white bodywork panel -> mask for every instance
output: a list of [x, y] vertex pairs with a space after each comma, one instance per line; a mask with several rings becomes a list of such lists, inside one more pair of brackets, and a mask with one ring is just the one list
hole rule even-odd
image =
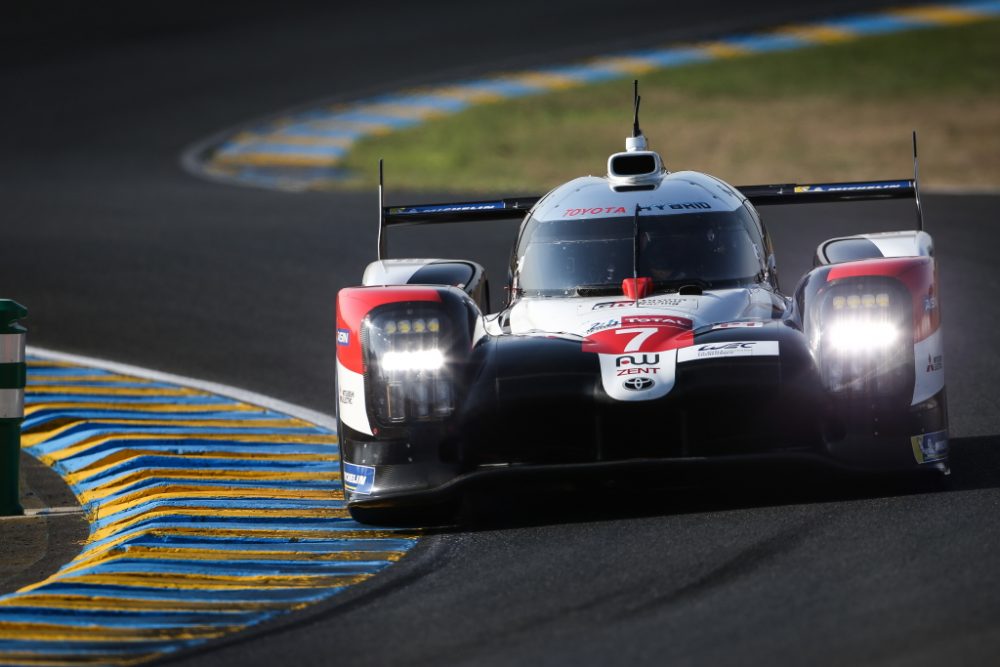
[[842, 241], [861, 239], [871, 242], [883, 257], [932, 257], [934, 253], [934, 246], [932, 237], [924, 231], [905, 230], [901, 231], [865, 234], [829, 239], [820, 244], [817, 250], [817, 257], [821, 263], [827, 264], [826, 251], [827, 247]]
[[931, 335], [914, 345], [914, 357], [915, 385], [911, 405], [915, 405], [929, 399], [941, 391], [945, 385], [943, 355], [943, 346], [942, 331], [940, 328]]
[[659, 183], [651, 189], [626, 192], [616, 192], [613, 185], [607, 178], [593, 177], [577, 178], [555, 189], [538, 202], [531, 213], [539, 221], [576, 218], [587, 219], [633, 215], [637, 205], [658, 215], [690, 213], [694, 210], [707, 211], [733, 211], [740, 207], [745, 199], [738, 191], [713, 177], [693, 171], [682, 171], [673, 173], [665, 173]]
[[694, 329], [713, 324], [752, 318], [767, 320], [773, 318], [771, 293], [759, 288], [737, 288], [725, 290], [710, 291], [700, 295], [660, 294], [641, 299], [638, 305], [622, 296], [555, 298], [524, 298], [517, 302], [510, 312], [509, 324], [511, 333], [522, 334], [541, 332], [567, 333], [585, 336], [599, 328], [610, 328], [624, 316], [659, 314], [683, 317], [691, 320]]
[[415, 259], [397, 259], [381, 260], [370, 263], [364, 272], [362, 282], [363, 286], [380, 285], [406, 285], [416, 272], [427, 265], [450, 260], [445, 260], [429, 258]]
[[[603, 388], [611, 398], [622, 401], [641, 401], [657, 399], [667, 395], [674, 386], [676, 370], [677, 349], [663, 352], [625, 355], [611, 354], [599, 354]], [[650, 385], [646, 388], [627, 389], [625, 382], [630, 379], [642, 381]], [[635, 359], [640, 363], [621, 365], [622, 358]]]
[[364, 376], [348, 369], [337, 360], [338, 412], [342, 422], [346, 425], [355, 430], [368, 435], [372, 435], [372, 431], [367, 414], [365, 396]]
[[922, 231], [900, 231], [882, 233], [866, 234], [861, 236], [875, 244], [885, 257], [933, 256], [933, 241], [930, 235]]

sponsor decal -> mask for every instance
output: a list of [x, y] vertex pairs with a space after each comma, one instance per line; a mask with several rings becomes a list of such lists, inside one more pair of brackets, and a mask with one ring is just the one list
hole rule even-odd
[[[679, 307], [696, 309], [698, 305], [698, 299], [689, 297], [649, 297], [640, 299], [640, 306], [652, 306], [677, 308]], [[598, 310], [624, 308], [635, 306], [635, 301], [628, 301], [599, 302], [592, 307], [593, 310]]]
[[647, 377], [636, 377], [623, 381], [623, 387], [630, 391], [643, 391], [652, 388], [655, 384], [654, 380]]
[[676, 363], [676, 351], [672, 349], [666, 351], [607, 354], [599, 354], [602, 385], [608, 396], [615, 400], [632, 402], [654, 400], [667, 395], [674, 387]]
[[624, 316], [621, 320], [622, 326], [645, 326], [670, 327], [687, 330], [692, 329], [692, 321], [688, 319], [663, 315], [637, 315], [635, 316]]
[[626, 214], [627, 212], [625, 208], [621, 206], [609, 206], [605, 207], [579, 208], [566, 209], [563, 217], [575, 217], [585, 215], [591, 215]]
[[913, 351], [913, 363], [915, 372], [914, 387], [911, 405], [916, 405], [931, 398], [944, 388], [943, 349], [941, 328], [926, 338], [914, 344]]
[[659, 372], [660, 354], [642, 354], [640, 355], [625, 355], [617, 357], [615, 361], [617, 377], [621, 377], [637, 375], [655, 375]]
[[777, 356], [779, 352], [779, 341], [735, 341], [704, 344], [687, 347], [678, 350], [678, 363], [699, 360], [751, 356]]
[[353, 405], [354, 401], [355, 393], [351, 390], [343, 389], [340, 393], [340, 403], [347, 405]]
[[652, 367], [636, 367], [622, 368], [618, 369], [617, 374], [618, 377], [623, 377], [637, 375], [656, 375], [659, 371], [659, 367], [654, 366]]
[[756, 321], [738, 321], [736, 322], [732, 322], [718, 323], [712, 326], [712, 330], [721, 329], [750, 328], [756, 328], [763, 327], [764, 322]]
[[643, 354], [641, 355], [623, 355], [616, 358], [615, 363], [616, 367], [629, 366], [645, 366], [658, 364], [660, 361], [660, 354]]
[[338, 345], [345, 346], [349, 345], [350, 339], [350, 329], [337, 328], [337, 341]]
[[684, 297], [650, 297], [652, 298], [641, 299], [640, 304], [644, 306], [677, 307], [691, 308], [696, 309], [698, 306], [698, 301], [696, 298]]
[[639, 211], [648, 211], [657, 210], [661, 211], [670, 210], [703, 210], [712, 208], [710, 203], [703, 201], [691, 202], [652, 205], [648, 206], [640, 206]]
[[365, 466], [349, 463], [344, 461], [344, 475], [343, 484], [345, 489], [350, 492], [361, 495], [367, 495], [371, 493], [373, 488], [375, 477], [375, 468], [370, 466]]
[[911, 445], [917, 463], [929, 463], [946, 459], [949, 453], [949, 446], [948, 442], [947, 431], [938, 431], [930, 433], [913, 436], [911, 438]]
[[397, 207], [388, 209], [391, 215], [400, 215], [430, 213], [441, 213], [504, 209], [505, 205], [503, 201], [490, 202], [472, 203], [464, 205], [454, 205], [450, 204], [438, 205], [431, 205], [408, 207]]
[[622, 355], [639, 352], [651, 353], [674, 349], [690, 345], [693, 341], [692, 323], [690, 319], [671, 316], [659, 315], [640, 316], [621, 317], [621, 327], [611, 328], [589, 333], [583, 340], [583, 351], [607, 354]]
[[594, 323], [584, 334], [588, 334], [603, 330], [620, 326], [621, 322], [617, 319], [610, 319], [610, 320]]
[[937, 308], [937, 299], [934, 297], [929, 295], [924, 297], [924, 312], [930, 312]]
[[843, 192], [864, 191], [891, 190], [911, 187], [910, 181], [892, 181], [890, 182], [878, 182], [847, 184], [822, 184], [802, 186], [796, 186], [794, 192], [798, 193], [813, 192]]
[[928, 354], [925, 372], [929, 373], [939, 371], [943, 369], [943, 355], [933, 355]]

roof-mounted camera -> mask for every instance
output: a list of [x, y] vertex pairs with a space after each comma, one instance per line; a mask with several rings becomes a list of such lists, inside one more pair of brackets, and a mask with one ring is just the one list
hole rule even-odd
[[632, 136], [626, 139], [625, 152], [613, 154], [608, 161], [608, 175], [611, 180], [629, 185], [646, 183], [659, 180], [664, 170], [661, 158], [657, 153], [648, 150], [648, 141], [640, 129], [639, 120], [639, 110], [641, 99], [638, 93], [638, 80], [634, 80], [634, 111]]

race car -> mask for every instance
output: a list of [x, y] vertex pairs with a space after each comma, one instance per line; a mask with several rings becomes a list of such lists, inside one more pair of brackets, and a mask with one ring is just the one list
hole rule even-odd
[[[367, 267], [360, 286], [341, 289], [337, 295], [336, 384], [342, 479], [348, 510], [357, 521], [378, 524], [440, 522], [476, 483], [524, 477], [566, 479], [582, 473], [610, 480], [684, 464], [799, 462], [870, 472], [948, 471], [948, 438], [939, 293], [932, 238], [921, 229], [829, 239], [818, 246], [813, 267], [789, 297], [780, 291], [774, 249], [757, 206], [912, 197], [919, 203], [914, 140], [914, 179], [888, 181], [735, 187], [702, 172], [668, 171], [639, 128], [637, 117], [625, 151], [609, 156], [606, 176], [575, 178], [541, 197], [390, 207], [380, 206], [379, 258]], [[386, 258], [386, 231], [394, 225], [472, 221], [523, 216], [511, 256], [505, 302], [492, 313], [484, 267], [467, 260]]]

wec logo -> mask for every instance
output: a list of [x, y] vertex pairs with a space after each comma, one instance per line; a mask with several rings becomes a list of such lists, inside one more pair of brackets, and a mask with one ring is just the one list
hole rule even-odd
[[730, 343], [710, 344], [698, 346], [697, 349], [700, 352], [715, 351], [728, 350], [749, 349], [753, 348], [755, 344], [754, 342], [741, 342], [737, 343]]

